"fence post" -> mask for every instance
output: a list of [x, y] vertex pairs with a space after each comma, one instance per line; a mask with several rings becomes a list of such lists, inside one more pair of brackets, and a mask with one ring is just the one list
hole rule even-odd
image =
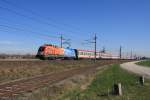
[[140, 84], [143, 86], [144, 84], [144, 76], [140, 76], [139, 79]]
[[113, 91], [114, 94], [117, 95], [121, 96], [122, 94], [122, 90], [121, 83], [117, 83], [119, 84], [114, 84]]

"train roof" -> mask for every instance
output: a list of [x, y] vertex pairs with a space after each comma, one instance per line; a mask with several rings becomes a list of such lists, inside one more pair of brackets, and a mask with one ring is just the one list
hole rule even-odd
[[76, 49], [79, 51], [90, 52], [96, 52], [93, 50], [86, 50]]
[[51, 46], [58, 48], [62, 48], [55, 45], [49, 44], [45, 44], [43, 45], [42, 46], [42, 47]]
[[[85, 50], [77, 49], [78, 51], [89, 52], [96, 52], [93, 50]], [[110, 52], [106, 52], [103, 54], [112, 54]], [[104, 53], [100, 51], [101, 52], [97, 51], [97, 53]]]

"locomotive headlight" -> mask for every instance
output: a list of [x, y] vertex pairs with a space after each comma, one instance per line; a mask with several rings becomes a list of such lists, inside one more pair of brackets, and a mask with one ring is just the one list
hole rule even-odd
[[41, 52], [40, 55], [44, 55], [44, 52]]

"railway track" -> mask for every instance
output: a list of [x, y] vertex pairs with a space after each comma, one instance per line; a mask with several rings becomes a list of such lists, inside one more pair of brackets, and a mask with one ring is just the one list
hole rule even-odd
[[38, 59], [0, 59], [0, 61], [41, 61]]
[[30, 92], [31, 92], [39, 88], [56, 83], [60, 81], [73, 76], [77, 74], [85, 74], [93, 72], [95, 72], [97, 67], [99, 67], [105, 65], [116, 63], [122, 63], [122, 61], [107, 61], [109, 62], [105, 62], [98, 66], [84, 67], [73, 69], [57, 73], [50, 74], [44, 75], [39, 76], [26, 79], [18, 80], [12, 82], [1, 84], [0, 85], [0, 100], [5, 100], [5, 98], [11, 98], [21, 94], [21, 93]]

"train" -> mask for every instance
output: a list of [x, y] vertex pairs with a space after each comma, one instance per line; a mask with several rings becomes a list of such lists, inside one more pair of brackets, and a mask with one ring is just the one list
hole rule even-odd
[[[77, 59], [75, 60], [82, 59], [95, 59], [95, 51], [91, 50], [74, 49], [72, 48], [62, 48], [55, 45], [49, 44], [45, 44], [41, 46], [40, 46], [37, 53], [36, 57], [40, 59], [46, 60], [61, 59]], [[120, 57], [119, 56], [115, 56], [110, 53], [102, 52], [96, 52], [96, 59], [120, 59]]]

